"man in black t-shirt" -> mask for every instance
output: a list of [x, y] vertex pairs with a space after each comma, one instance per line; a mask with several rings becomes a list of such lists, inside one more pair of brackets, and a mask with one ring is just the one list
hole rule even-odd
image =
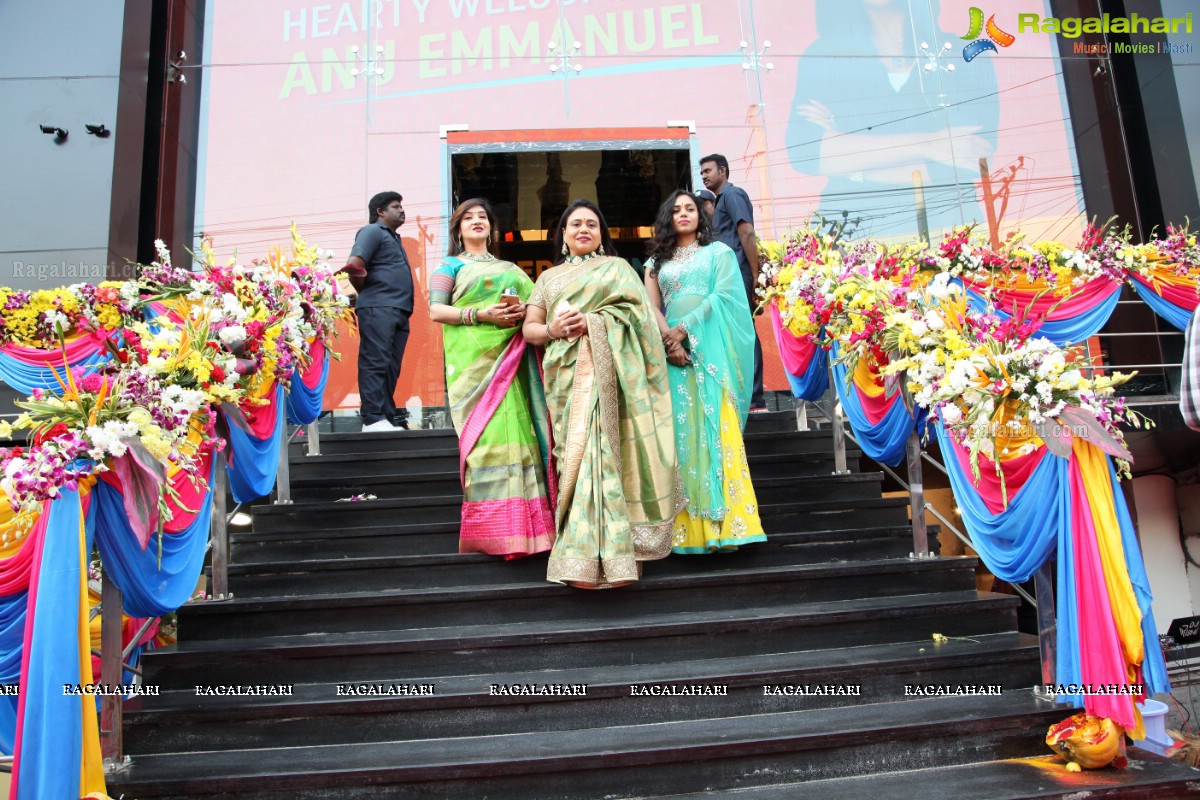
[[[705, 188], [716, 195], [712, 221], [715, 238], [730, 247], [737, 256], [751, 312], [756, 308], [755, 288], [759, 274], [758, 248], [753, 219], [753, 210], [748, 196], [744, 190], [728, 182], [729, 170], [728, 160], [722, 155], [712, 154], [700, 160], [701, 176]], [[766, 411], [763, 382], [763, 358], [761, 344], [756, 333], [754, 341], [754, 385], [749, 411]]]
[[370, 199], [369, 208], [371, 223], [358, 231], [345, 271], [350, 274], [358, 292], [355, 308], [360, 336], [358, 363], [358, 379], [363, 430], [369, 432], [388, 431], [394, 427], [407, 428], [406, 411], [395, 406], [394, 396], [409, 331], [409, 318], [413, 310], [413, 281], [409, 263], [397, 230], [405, 221], [401, 195], [395, 192], [383, 192]]

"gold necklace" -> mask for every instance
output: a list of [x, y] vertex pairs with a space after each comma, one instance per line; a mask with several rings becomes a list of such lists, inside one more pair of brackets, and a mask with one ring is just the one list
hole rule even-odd
[[571, 255], [566, 257], [563, 263], [574, 264], [578, 264], [591, 259], [599, 257], [599, 252], [595, 250], [588, 253], [580, 255]]

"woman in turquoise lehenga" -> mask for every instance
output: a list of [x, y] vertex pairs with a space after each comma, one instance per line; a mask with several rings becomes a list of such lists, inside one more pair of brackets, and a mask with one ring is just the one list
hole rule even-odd
[[679, 509], [674, 441], [670, 426], [671, 408], [665, 356], [648, 296], [631, 265], [615, 256], [600, 210], [588, 201], [575, 201], [561, 217], [559, 237], [563, 262], [541, 274], [530, 298], [523, 336], [532, 344], [545, 345], [544, 366], [546, 397], [553, 423], [555, 460], [559, 471], [558, 536], [548, 563], [547, 579], [581, 588], [609, 588], [638, 580], [641, 562], [670, 555], [672, 519]]
[[490, 253], [495, 218], [487, 201], [474, 198], [459, 205], [450, 219], [451, 241], [448, 256], [431, 278], [430, 317], [443, 325], [448, 403], [459, 439], [460, 471], [464, 493], [459, 552], [481, 552], [513, 558], [549, 550], [554, 540], [553, 471], [548, 469], [550, 453], [548, 415], [536, 356], [519, 332], [533, 283], [519, 267]]
[[689, 192], [677, 191], [660, 207], [650, 248], [645, 280], [668, 356], [676, 447], [688, 505], [675, 519], [672, 544], [674, 553], [697, 554], [731, 550], [765, 539], [747, 463], [742, 435], [752, 391], [754, 327], [736, 257], [728, 246], [712, 240], [711, 223]]

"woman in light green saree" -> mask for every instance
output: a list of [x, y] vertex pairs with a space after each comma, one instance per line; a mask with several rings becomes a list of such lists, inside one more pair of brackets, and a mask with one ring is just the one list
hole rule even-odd
[[672, 519], [685, 503], [677, 472], [665, 353], [646, 291], [633, 268], [615, 255], [603, 217], [591, 202], [578, 200], [561, 217], [558, 239], [565, 260], [541, 275], [529, 300], [523, 334], [532, 345], [546, 346], [543, 365], [547, 403], [553, 425], [558, 481], [557, 538], [548, 563], [548, 580], [583, 588], [612, 588], [638, 580], [641, 561], [665, 558], [671, 551]]
[[430, 317], [443, 325], [448, 402], [460, 445], [460, 472], [464, 493], [459, 552], [484, 552], [511, 558], [549, 550], [554, 540], [553, 473], [547, 469], [550, 455], [548, 417], [536, 355], [518, 332], [534, 284], [517, 265], [498, 259], [489, 251], [495, 218], [486, 200], [474, 199], [461, 203], [452, 216], [450, 253], [431, 278]]

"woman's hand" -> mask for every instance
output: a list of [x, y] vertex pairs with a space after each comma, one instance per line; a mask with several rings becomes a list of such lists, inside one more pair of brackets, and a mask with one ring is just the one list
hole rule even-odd
[[584, 315], [576, 309], [571, 309], [557, 314], [549, 327], [550, 336], [555, 339], [568, 339], [587, 334], [587, 327]]
[[670, 364], [679, 367], [683, 367], [691, 363], [690, 357], [686, 351], [680, 344], [675, 344], [667, 347], [667, 359]]
[[669, 354], [674, 345], [681, 348], [687, 338], [687, 334], [685, 330], [679, 326], [675, 326], [662, 335], [662, 342]]
[[525, 309], [523, 304], [511, 306], [503, 303], [498, 303], [481, 310], [478, 315], [479, 321], [490, 323], [504, 328], [515, 327], [524, 319]]

